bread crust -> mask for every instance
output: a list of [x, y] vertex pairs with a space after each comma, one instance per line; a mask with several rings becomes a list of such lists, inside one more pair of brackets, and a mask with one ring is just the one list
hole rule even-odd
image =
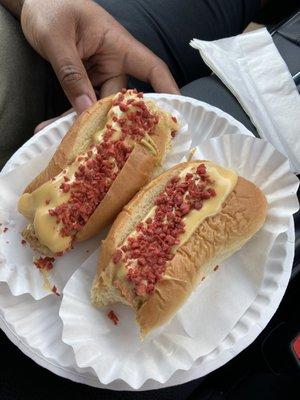
[[[262, 226], [265, 220], [267, 212], [267, 203], [264, 195], [256, 185], [239, 176], [236, 186], [223, 204], [220, 212], [205, 219], [191, 236], [188, 241], [178, 249], [174, 258], [167, 264], [165, 272], [162, 278], [155, 286], [154, 292], [146, 298], [142, 305], [136, 303], [130, 304], [136, 311], [136, 318], [140, 328], [142, 338], [152, 330], [167, 322], [181, 306], [197, 285], [213, 268], [242, 247]], [[97, 306], [97, 298], [99, 298], [99, 290], [105, 290], [105, 283], [102, 279], [103, 273], [110, 265], [115, 248], [121, 244], [120, 233], [129, 222], [135, 210], [152, 187], [158, 184], [166, 176], [168, 180], [182, 169], [186, 167], [188, 163], [184, 163], [158, 178], [142, 189], [116, 219], [107, 238], [103, 243], [98, 270], [92, 289], [92, 300]]]
[[100, 100], [93, 105], [79, 116], [63, 138], [56, 151], [49, 162], [48, 166], [38, 175], [33, 180], [25, 189], [23, 193], [30, 193], [59, 173], [75, 160], [76, 156], [81, 152], [85, 152], [91, 143], [92, 136], [95, 131], [104, 127], [106, 120], [106, 116], [112, 105], [113, 97], [111, 96]]
[[[95, 235], [113, 219], [123, 207], [134, 195], [141, 187], [147, 183], [160, 167], [170, 143], [171, 131], [178, 128], [178, 124], [169, 117], [168, 114], [158, 110], [159, 120], [151, 137], [157, 149], [157, 155], [155, 155], [142, 145], [137, 143], [134, 148], [124, 166], [111, 186], [106, 195], [89, 219], [85, 226], [78, 233], [76, 237], [76, 241], [83, 241]], [[113, 96], [100, 100], [78, 117], [73, 125], [65, 136], [46, 168], [25, 188], [24, 193], [30, 193], [47, 181], [61, 172], [70, 164], [74, 161], [78, 154], [84, 153], [91, 144], [92, 137], [95, 132], [104, 127], [107, 119], [107, 115], [113, 103]], [[49, 249], [45, 250], [45, 246], [40, 246], [30, 223], [23, 233], [31, 247], [38, 251], [48, 255], [53, 255]]]
[[267, 205], [265, 197], [257, 186], [243, 178], [239, 177], [236, 187], [226, 200], [219, 213], [208, 218], [200, 224], [198, 228], [184, 245], [179, 248], [173, 260], [168, 263], [164, 276], [157, 284], [154, 291], [137, 311], [137, 321], [140, 326], [141, 335], [145, 336], [151, 330], [165, 323], [171, 318], [203, 278], [216, 266], [241, 248], [262, 226], [265, 220], [267, 211]]

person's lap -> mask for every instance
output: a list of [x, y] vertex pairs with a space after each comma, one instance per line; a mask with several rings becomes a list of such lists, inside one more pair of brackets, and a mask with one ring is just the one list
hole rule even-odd
[[[240, 33], [255, 15], [259, 8], [259, 0], [194, 0], [126, 0], [96, 0], [111, 14], [131, 33], [167, 63], [179, 86], [183, 86], [195, 79], [209, 74], [209, 70], [204, 64], [198, 53], [188, 45], [190, 39], [194, 37], [211, 40]], [[1, 168], [11, 154], [26, 140], [32, 135], [35, 126], [41, 121], [60, 114], [68, 108], [68, 103], [49, 65], [31, 49], [22, 35], [19, 23], [0, 5], [0, 125], [2, 137], [0, 143], [0, 164]], [[131, 80], [131, 85], [137, 86], [141, 90], [152, 90], [148, 86], [137, 81]]]
[[11, 154], [27, 140], [33, 133], [34, 128], [38, 122], [48, 118], [49, 115], [60, 113], [63, 105], [67, 106], [64, 96], [58, 85], [49, 65], [29, 46], [22, 34], [19, 23], [0, 5], [0, 117], [0, 132], [1, 136], [0, 145], [0, 167], [2, 167]]
[[214, 40], [235, 35], [242, 32], [259, 11], [261, 0], [157, 0], [128, 0], [124, 2], [117, 0], [95, 0], [101, 5], [123, 25], [130, 32], [140, 41], [148, 47], [157, 55], [166, 62], [179, 86], [185, 85], [198, 78], [209, 74], [209, 70], [200, 58], [199, 53], [189, 46], [189, 41], [195, 37], [205, 40]]

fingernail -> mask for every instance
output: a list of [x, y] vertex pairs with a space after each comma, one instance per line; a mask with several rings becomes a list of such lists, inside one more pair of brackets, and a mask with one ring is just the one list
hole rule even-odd
[[88, 108], [93, 104], [93, 102], [89, 96], [85, 94], [84, 94], [77, 97], [74, 102], [74, 107], [77, 113], [79, 114], [86, 110]]

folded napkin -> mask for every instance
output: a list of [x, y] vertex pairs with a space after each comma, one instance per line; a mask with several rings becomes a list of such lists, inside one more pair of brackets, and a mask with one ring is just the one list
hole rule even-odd
[[286, 65], [273, 42], [272, 38], [264, 27], [258, 30], [232, 37], [210, 42], [194, 39], [189, 43], [193, 48], [198, 49], [204, 61], [236, 97], [255, 126], [261, 137], [269, 141], [278, 150], [287, 156], [290, 161], [292, 170], [296, 173], [300, 173], [300, 95]]

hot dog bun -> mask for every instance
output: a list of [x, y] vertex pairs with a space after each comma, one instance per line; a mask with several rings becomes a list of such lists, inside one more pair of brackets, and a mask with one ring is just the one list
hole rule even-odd
[[267, 205], [265, 197], [261, 190], [252, 183], [241, 177], [238, 177], [235, 186], [222, 204], [219, 212], [204, 219], [193, 232], [187, 241], [178, 247], [172, 260], [168, 261], [164, 272], [161, 278], [155, 285], [153, 292], [147, 296], [132, 298], [128, 297], [112, 283], [112, 276], [116, 267], [113, 258], [116, 250], [130, 234], [138, 223], [146, 217], [153, 206], [154, 200], [164, 189], [169, 180], [188, 167], [199, 164], [200, 161], [194, 161], [176, 166], [155, 179], [140, 191], [123, 210], [116, 219], [107, 237], [103, 242], [97, 273], [94, 280], [91, 292], [92, 303], [97, 306], [105, 306], [111, 303], [122, 302], [134, 308], [136, 312], [136, 319], [139, 325], [142, 338], [153, 329], [158, 327], [167, 322], [176, 312], [199, 283], [213, 268], [242, 247], [262, 226], [265, 220], [267, 211]]
[[[161, 171], [161, 165], [167, 152], [171, 145], [172, 132], [178, 130], [179, 124], [170, 114], [158, 108], [151, 101], [145, 100], [147, 106], [159, 119], [152, 132], [151, 137], [156, 151], [154, 155], [144, 144], [136, 142], [127, 160], [115, 179], [104, 197], [81, 230], [76, 235], [76, 241], [86, 240], [97, 233], [111, 221], [136, 192], [154, 176], [158, 175]], [[107, 98], [100, 100], [78, 117], [73, 125], [63, 139], [48, 165], [25, 189], [24, 193], [31, 193], [59, 174], [75, 161], [78, 156], [87, 152], [93, 142], [94, 134], [105, 127], [107, 120], [107, 115], [114, 105], [115, 95]], [[53, 256], [53, 252], [38, 239], [32, 222], [24, 230], [23, 235], [27, 242], [36, 250], [48, 256]], [[131, 95], [129, 90], [124, 97]]]

